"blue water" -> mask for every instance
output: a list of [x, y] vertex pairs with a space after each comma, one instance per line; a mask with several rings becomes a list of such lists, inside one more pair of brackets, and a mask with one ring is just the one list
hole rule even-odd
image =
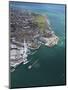
[[33, 60], [39, 59], [39, 66], [37, 67], [35, 67], [30, 70], [27, 69], [28, 64], [27, 66], [26, 64], [25, 66], [21, 64], [15, 71], [11, 73], [11, 84], [12, 88], [19, 87], [35, 86], [40, 86], [55, 85], [64, 85], [65, 83], [65, 5], [52, 4], [48, 4], [32, 3], [28, 3], [14, 2], [10, 2], [10, 7], [25, 9], [27, 9], [33, 12], [38, 13], [45, 16], [46, 14], [48, 17], [48, 18], [50, 21], [52, 29], [56, 32], [55, 33], [59, 38], [60, 39], [58, 45], [52, 48], [44, 47], [46, 46], [42, 45], [34, 56], [32, 56]]

